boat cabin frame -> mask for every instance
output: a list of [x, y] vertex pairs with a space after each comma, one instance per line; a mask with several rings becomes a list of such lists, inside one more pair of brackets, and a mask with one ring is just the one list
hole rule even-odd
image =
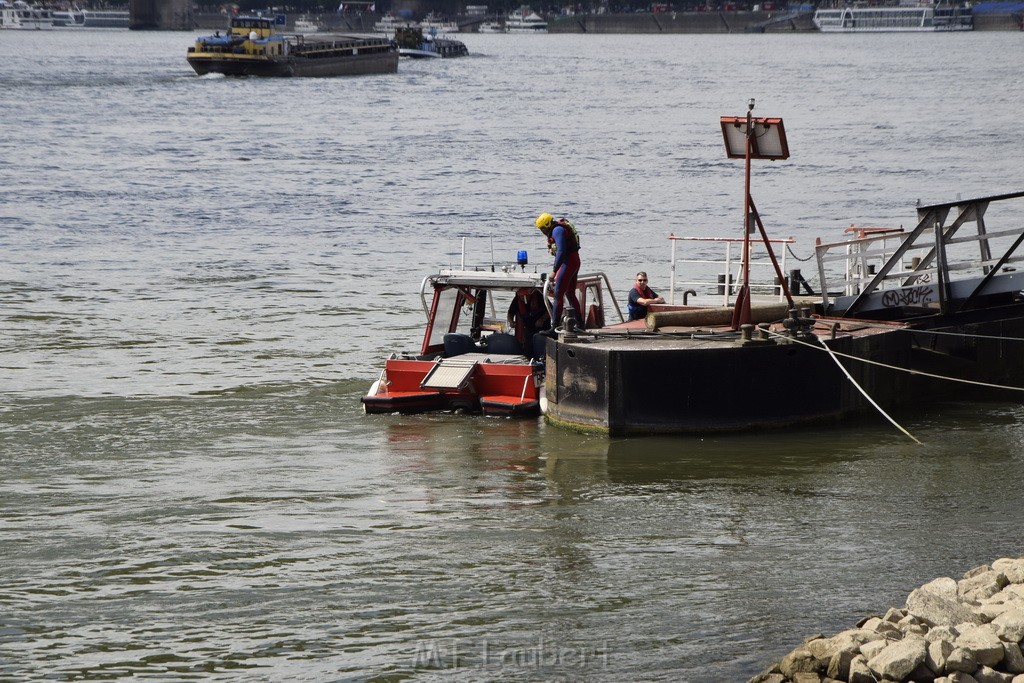
[[[549, 316], [553, 315], [551, 296], [551, 283], [547, 281], [546, 274], [519, 272], [508, 269], [500, 271], [468, 270], [444, 270], [423, 279], [420, 290], [421, 302], [426, 320], [426, 328], [419, 353], [424, 357], [445, 353], [445, 335], [462, 334], [468, 336], [472, 343], [487, 346], [488, 337], [495, 334], [510, 334], [515, 337], [517, 330], [510, 328], [506, 311], [516, 294], [524, 290], [540, 292]], [[577, 282], [577, 293], [581, 306], [587, 317], [582, 326], [589, 328], [605, 327], [607, 318], [624, 322], [624, 317], [604, 272], [581, 274]]]

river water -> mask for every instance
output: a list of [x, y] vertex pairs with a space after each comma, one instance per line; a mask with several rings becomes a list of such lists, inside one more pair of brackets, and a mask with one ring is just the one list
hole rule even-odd
[[753, 96], [757, 115], [784, 117], [792, 158], [755, 164], [753, 193], [769, 231], [798, 238], [793, 253], [806, 258], [815, 237], [837, 237], [845, 225], [912, 225], [915, 203], [1024, 190], [1024, 142], [1018, 132], [1024, 88], [1022, 35], [463, 36], [470, 58], [401, 64], [398, 75], [333, 80], [238, 80], [193, 76], [183, 57], [194, 34], [71, 30], [0, 34], [0, 519], [0, 677], [9, 679], [428, 680], [740, 681], [815, 633], [837, 631], [901, 601], [920, 583], [1023, 550], [1019, 493], [1024, 487], [1024, 406], [997, 402], [910, 407], [896, 416], [924, 445], [920, 447], [874, 417], [827, 428], [742, 436], [609, 440], [562, 431], [539, 422], [445, 416], [363, 416], [359, 401], [388, 351], [416, 347], [422, 316], [417, 286], [427, 272], [459, 261], [463, 237], [471, 260], [509, 259], [521, 248], [547, 267], [532, 219], [541, 210], [573, 217], [583, 236], [585, 270], [604, 270], [624, 293], [638, 267], [662, 290], [668, 279], [668, 233], [733, 236], [742, 210], [742, 162], [725, 159], [718, 116], [743, 114]]

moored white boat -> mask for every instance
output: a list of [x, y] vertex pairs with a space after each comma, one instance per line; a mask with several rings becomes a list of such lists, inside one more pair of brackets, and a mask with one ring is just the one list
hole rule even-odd
[[430, 13], [419, 23], [425, 35], [434, 34], [442, 34], [459, 33], [459, 25], [453, 21], [448, 21], [444, 20], [432, 13]]
[[294, 25], [295, 32], [302, 34], [319, 32], [321, 27], [318, 22], [304, 15], [295, 20]]
[[505, 26], [499, 22], [493, 21], [481, 23], [478, 28], [478, 33], [495, 33], [502, 34], [507, 32]]
[[540, 16], [534, 12], [527, 6], [524, 6], [519, 9], [509, 14], [504, 25], [507, 33], [546, 33], [548, 29], [547, 22]]
[[83, 27], [88, 28], [129, 28], [130, 20], [130, 14], [128, 10], [82, 10], [81, 12], [83, 19]]
[[54, 28], [54, 16], [51, 10], [28, 5], [24, 0], [16, 0], [12, 5], [4, 0], [0, 0], [0, 29], [27, 30], [46, 30]]
[[56, 28], [129, 28], [130, 20], [130, 14], [128, 10], [90, 10], [86, 9], [80, 10], [73, 9], [69, 10], [58, 10], [53, 12], [53, 23]]
[[81, 27], [83, 22], [83, 18], [80, 12], [69, 10], [55, 10], [53, 13], [53, 26], [56, 28], [64, 28]]
[[373, 30], [377, 33], [394, 34], [398, 28], [413, 27], [418, 27], [419, 23], [412, 21], [403, 19], [391, 14], [384, 16], [374, 24]]
[[812, 20], [819, 31], [850, 33], [965, 31], [973, 30], [973, 17], [971, 8], [966, 5], [953, 5], [941, 3], [935, 5], [853, 6], [834, 8], [818, 8]]

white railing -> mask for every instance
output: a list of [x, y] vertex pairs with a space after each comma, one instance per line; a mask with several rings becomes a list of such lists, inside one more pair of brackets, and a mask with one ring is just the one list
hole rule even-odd
[[[688, 237], [670, 234], [671, 252], [670, 293], [667, 303], [674, 304], [677, 286], [685, 291], [692, 289], [698, 294], [709, 294], [722, 296], [722, 306], [729, 306], [742, 284], [744, 238]], [[775, 272], [774, 267], [762, 240], [750, 239], [750, 292], [777, 297], [780, 301], [785, 299], [785, 292]], [[697, 258], [677, 259], [676, 242], [682, 242], [720, 244], [724, 252], [722, 259]], [[676, 277], [677, 263], [691, 267], [692, 276], [678, 282]], [[775, 254], [782, 273], [786, 275], [786, 258], [788, 249], [784, 247]], [[795, 239], [791, 238], [769, 239], [769, 243], [775, 245], [788, 245], [794, 243]]]
[[[822, 284], [823, 301], [827, 304], [827, 295], [850, 295], [859, 294], [866, 280], [871, 280], [907, 238], [907, 233], [901, 228], [862, 227], [852, 225], [843, 231], [854, 234], [851, 239], [830, 243], [817, 243], [816, 250], [819, 272], [819, 280]], [[922, 253], [907, 254], [907, 265], [895, 272], [889, 274], [888, 279], [906, 278], [907, 269], [916, 267]], [[843, 274], [839, 282], [828, 274], [833, 268], [829, 264], [837, 264]], [[918, 259], [911, 267], [910, 259]]]

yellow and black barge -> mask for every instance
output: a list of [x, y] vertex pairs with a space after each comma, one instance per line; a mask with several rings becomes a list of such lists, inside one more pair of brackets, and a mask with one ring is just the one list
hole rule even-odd
[[232, 18], [229, 31], [225, 34], [201, 37], [188, 49], [187, 60], [198, 75], [217, 73], [233, 76], [324, 77], [396, 73], [399, 59], [398, 47], [391, 40], [382, 37], [335, 34], [318, 34], [311, 36], [279, 33], [274, 18], [241, 16]]

